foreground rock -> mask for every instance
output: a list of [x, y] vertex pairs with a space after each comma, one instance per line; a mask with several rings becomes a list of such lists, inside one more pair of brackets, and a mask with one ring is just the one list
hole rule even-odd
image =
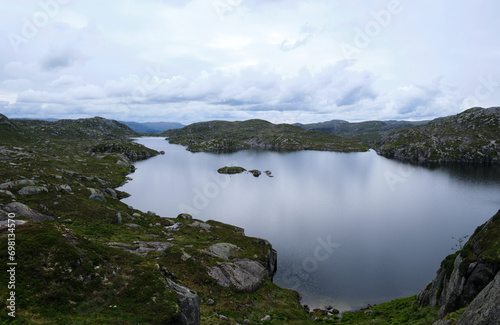
[[479, 325], [496, 324], [500, 324], [500, 272], [498, 272], [493, 281], [488, 284], [473, 301], [468, 307], [457, 323], [457, 325], [467, 325], [474, 324]]
[[497, 288], [494, 283], [493, 279], [497, 276], [499, 269], [498, 244], [497, 230], [500, 225], [500, 211], [482, 226], [478, 228], [474, 234], [465, 245], [463, 249], [455, 254], [448, 256], [442, 263], [440, 268], [437, 272], [436, 278], [423, 290], [418, 294], [417, 299], [421, 305], [426, 306], [428, 305], [440, 307], [438, 316], [441, 320], [448, 314], [464, 307], [472, 308], [470, 313], [475, 313], [480, 311], [474, 311], [474, 305], [470, 304], [481, 294], [486, 295], [482, 300], [487, 300], [494, 290], [488, 289], [488, 294], [482, 291], [492, 283], [493, 288]]
[[207, 250], [203, 250], [204, 253], [226, 260], [226, 262], [217, 262], [218, 266], [207, 267], [209, 276], [216, 280], [218, 284], [224, 287], [233, 286], [241, 291], [248, 292], [253, 292], [259, 288], [267, 277], [273, 277], [276, 271], [276, 252], [272, 249], [266, 260], [266, 263], [262, 264], [257, 261], [248, 259], [230, 259], [233, 255], [232, 253], [242, 250], [238, 246], [227, 243], [219, 243], [209, 247]]
[[26, 219], [32, 221], [45, 221], [54, 220], [54, 218], [50, 216], [45, 215], [36, 211], [32, 209], [26, 205], [18, 202], [13, 202], [3, 206], [0, 204], [0, 220], [7, 220], [9, 213], [13, 213], [16, 215], [15, 219]]
[[174, 291], [178, 298], [179, 302], [179, 307], [181, 311], [181, 318], [178, 323], [180, 325], [200, 325], [200, 312], [199, 299], [197, 294], [193, 292], [188, 288], [177, 283], [168, 278], [165, 278], [170, 288]]

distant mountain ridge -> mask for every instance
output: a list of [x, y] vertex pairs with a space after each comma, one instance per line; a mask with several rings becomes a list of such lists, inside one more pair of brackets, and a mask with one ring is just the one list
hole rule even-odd
[[372, 145], [379, 141], [385, 136], [394, 131], [409, 128], [428, 123], [430, 121], [399, 121], [395, 120], [381, 121], [374, 120], [374, 121], [357, 122], [353, 123], [342, 120], [331, 120], [331, 121], [309, 124], [295, 124], [309, 130], [315, 130], [347, 138], [356, 138], [361, 139], [371, 145]]
[[479, 164], [500, 164], [500, 107], [483, 108], [475, 107], [453, 116], [438, 118], [424, 125], [417, 126], [410, 129], [397, 131], [386, 136], [377, 144], [376, 149], [377, 153], [383, 156], [406, 160], [413, 160], [423, 162], [455, 162]]
[[119, 121], [128, 126], [135, 131], [141, 133], [161, 133], [167, 130], [174, 129], [178, 129], [184, 127], [185, 125], [175, 122], [144, 122], [142, 123], [130, 121]]

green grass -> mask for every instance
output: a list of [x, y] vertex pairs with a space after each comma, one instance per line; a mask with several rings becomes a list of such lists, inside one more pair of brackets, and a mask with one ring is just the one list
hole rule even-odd
[[341, 324], [401, 324], [424, 325], [431, 324], [437, 320], [438, 307], [420, 307], [415, 296], [406, 298], [393, 300], [393, 301], [379, 304], [368, 309], [343, 314]]

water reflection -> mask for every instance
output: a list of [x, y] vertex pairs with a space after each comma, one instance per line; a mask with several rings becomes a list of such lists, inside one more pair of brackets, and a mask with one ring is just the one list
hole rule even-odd
[[[283, 153], [262, 151], [245, 151], [227, 154], [189, 153], [184, 147], [171, 144], [160, 138], [143, 138], [139, 142], [157, 150], [164, 150], [167, 154], [137, 163], [133, 180], [120, 189], [131, 194], [124, 202], [145, 211], [151, 210], [163, 216], [175, 216], [184, 211], [201, 220], [215, 219], [245, 228], [247, 235], [268, 239], [278, 251], [278, 271], [274, 281], [281, 286], [295, 289], [303, 294], [303, 303], [313, 306], [332, 305], [341, 310], [351, 309], [417, 293], [432, 279], [441, 261], [455, 245], [452, 238], [473, 232], [475, 228], [491, 217], [500, 207], [500, 169], [464, 166], [428, 167], [402, 163], [377, 156], [375, 152], [361, 153], [340, 153], [309, 151]], [[256, 178], [249, 174], [222, 176], [215, 172], [219, 167], [237, 165], [248, 169], [271, 170], [275, 177], [271, 178], [264, 175]]]

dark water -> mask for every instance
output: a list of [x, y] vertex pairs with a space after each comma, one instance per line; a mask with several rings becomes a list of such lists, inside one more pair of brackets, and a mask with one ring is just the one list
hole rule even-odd
[[[500, 209], [500, 169], [462, 166], [434, 168], [410, 165], [380, 157], [373, 151], [366, 153], [340, 153], [309, 151], [286, 153], [259, 151], [245, 151], [229, 154], [189, 153], [184, 147], [170, 144], [162, 138], [143, 138], [137, 141], [156, 150], [164, 150], [167, 154], [136, 163], [137, 171], [130, 176], [134, 179], [120, 189], [131, 194], [124, 202], [144, 211], [151, 210], [165, 217], [174, 217], [183, 212], [191, 213], [195, 218], [206, 220], [213, 219], [245, 228], [246, 235], [268, 239], [278, 252], [278, 271], [274, 280], [278, 285], [300, 291], [303, 296], [302, 303], [317, 307], [332, 305], [341, 310], [348, 310], [417, 293], [433, 278], [442, 259], [451, 252], [458, 240], [451, 238], [473, 233], [476, 227], [485, 222]], [[234, 165], [249, 169], [270, 170], [275, 177], [269, 177], [264, 174], [257, 178], [248, 173], [230, 176], [216, 174], [217, 168]]]

